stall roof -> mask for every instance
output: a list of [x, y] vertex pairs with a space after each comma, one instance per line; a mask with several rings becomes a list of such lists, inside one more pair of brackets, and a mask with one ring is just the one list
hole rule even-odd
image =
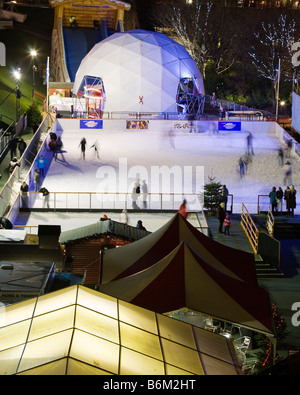
[[82, 239], [89, 238], [93, 238], [103, 234], [110, 234], [121, 237], [125, 239], [132, 240], [137, 240], [144, 237], [150, 233], [150, 232], [135, 228], [135, 227], [111, 220], [106, 220], [104, 221], [100, 221], [94, 224], [89, 225], [74, 229], [61, 232], [59, 241], [61, 245], [62, 244], [72, 243]]
[[238, 250], [219, 243], [206, 236], [195, 228], [185, 219], [178, 212], [174, 217], [158, 230], [140, 240], [119, 248], [105, 251], [102, 258], [102, 276], [101, 283], [105, 283], [134, 274], [149, 267], [162, 259], [184, 241], [204, 260], [218, 270], [236, 279], [258, 285], [255, 270], [255, 265], [254, 254]]
[[232, 341], [222, 336], [160, 314], [153, 312], [79, 285], [71, 287], [7, 307], [5, 311], [5, 320], [0, 320], [0, 374], [75, 375], [105, 375], [109, 374], [120, 375], [178, 375], [186, 374], [197, 375], [236, 375], [241, 373]]
[[164, 313], [185, 308], [215, 317], [224, 321], [231, 322], [244, 327], [273, 335], [273, 329], [271, 315], [271, 310], [268, 293], [262, 288], [244, 281], [237, 280], [216, 269], [200, 257], [185, 242], [181, 242], [171, 253], [155, 264], [150, 267], [135, 274], [99, 286], [99, 290], [105, 293], [159, 313]]

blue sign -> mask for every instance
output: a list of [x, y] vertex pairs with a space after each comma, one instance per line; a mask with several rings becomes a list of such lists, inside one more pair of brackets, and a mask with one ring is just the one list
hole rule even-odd
[[241, 122], [221, 121], [219, 122], [218, 123], [218, 130], [221, 131], [241, 131]]
[[94, 120], [88, 119], [90, 120], [80, 119], [80, 129], [103, 129], [103, 120]]

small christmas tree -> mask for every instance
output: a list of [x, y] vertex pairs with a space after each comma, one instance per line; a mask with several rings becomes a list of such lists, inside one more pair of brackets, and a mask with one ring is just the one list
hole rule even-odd
[[209, 183], [205, 184], [204, 187], [203, 199], [204, 203], [204, 208], [209, 209], [207, 210], [211, 213], [215, 213], [218, 207], [223, 200], [223, 198], [221, 194], [221, 190], [222, 186], [220, 182], [215, 182], [215, 177], [210, 177], [209, 175], [208, 180], [209, 178]]
[[[266, 335], [262, 334], [257, 334], [255, 338], [257, 346], [261, 348], [261, 352], [257, 354], [258, 359], [258, 363], [256, 367], [257, 372], [263, 371], [263, 370], [272, 366], [281, 360], [281, 356], [277, 352], [275, 357], [273, 354], [273, 344]], [[277, 346], [281, 344], [281, 343], [286, 337], [288, 333], [287, 330], [287, 326], [285, 321], [283, 317], [279, 313], [277, 307], [274, 302], [272, 305], [272, 316], [276, 338], [277, 340]]]

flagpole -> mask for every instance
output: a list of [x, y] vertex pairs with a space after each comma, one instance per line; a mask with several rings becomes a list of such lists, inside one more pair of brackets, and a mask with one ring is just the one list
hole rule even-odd
[[279, 98], [279, 91], [280, 75], [280, 60], [279, 58], [278, 69], [278, 77], [276, 93], [276, 123], [278, 120]]

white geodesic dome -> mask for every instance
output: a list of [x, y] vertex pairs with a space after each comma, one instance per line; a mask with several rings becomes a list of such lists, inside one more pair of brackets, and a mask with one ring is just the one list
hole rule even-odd
[[95, 45], [81, 62], [75, 77], [73, 92], [76, 95], [84, 77], [88, 75], [102, 78], [106, 95], [105, 111], [111, 112], [116, 111], [171, 112], [177, 112], [176, 101], [177, 89], [181, 79], [192, 78], [199, 94], [204, 95], [204, 88], [203, 79], [196, 63], [182, 45], [163, 34], [142, 30], [134, 30], [125, 32], [116, 33]]

